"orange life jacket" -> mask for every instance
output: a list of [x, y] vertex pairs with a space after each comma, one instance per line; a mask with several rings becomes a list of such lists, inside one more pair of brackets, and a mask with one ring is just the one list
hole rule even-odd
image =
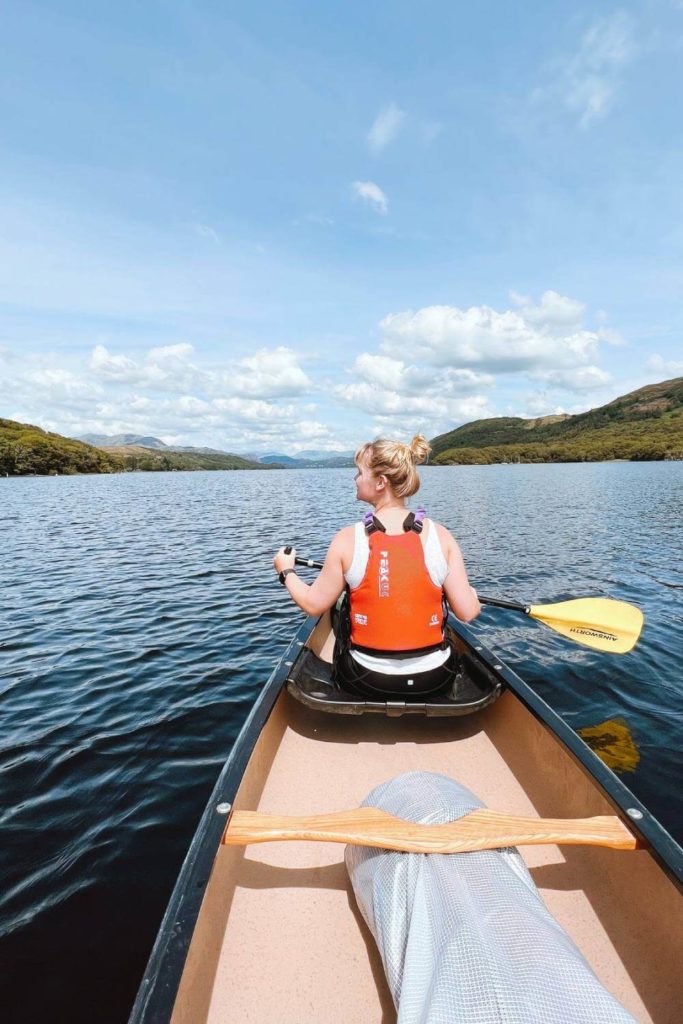
[[419, 651], [440, 646], [444, 638], [444, 612], [442, 588], [433, 583], [426, 568], [423, 546], [416, 528], [408, 525], [410, 518], [406, 520], [405, 532], [400, 535], [388, 535], [375, 527], [368, 537], [369, 555], [365, 573], [361, 583], [350, 592], [351, 645], [374, 653]]

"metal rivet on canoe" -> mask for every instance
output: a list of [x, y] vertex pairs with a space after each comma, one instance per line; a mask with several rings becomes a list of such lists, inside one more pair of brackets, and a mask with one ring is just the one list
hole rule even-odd
[[475, 645], [475, 650], [479, 651], [483, 650], [483, 649], [482, 645], [477, 645], [476, 647]]
[[229, 813], [232, 807], [231, 803], [227, 802], [222, 802], [216, 805], [216, 809], [217, 813], [225, 815]]
[[631, 818], [635, 820], [639, 820], [643, 818], [643, 813], [639, 809], [633, 808], [628, 808], [627, 813]]
[[502, 670], [503, 667], [502, 664], [495, 664], [494, 667], [495, 670]]
[[290, 667], [294, 664], [293, 663], [292, 661], [285, 661], [284, 664], [285, 666]]

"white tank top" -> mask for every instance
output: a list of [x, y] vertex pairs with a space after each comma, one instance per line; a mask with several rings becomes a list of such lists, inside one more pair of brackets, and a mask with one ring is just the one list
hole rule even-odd
[[[351, 649], [351, 656], [362, 666], [370, 670], [391, 675], [402, 675], [427, 671], [440, 667], [448, 658], [450, 653], [449, 649], [430, 652], [424, 655], [384, 658], [367, 654]], [[427, 531], [424, 546], [425, 564], [432, 583], [441, 588], [449, 572], [448, 565], [442, 550], [435, 525], [430, 519], [425, 519], [423, 528]], [[359, 521], [355, 527], [353, 559], [345, 578], [349, 587], [352, 591], [359, 586], [364, 577], [369, 556], [369, 545], [364, 523]]]

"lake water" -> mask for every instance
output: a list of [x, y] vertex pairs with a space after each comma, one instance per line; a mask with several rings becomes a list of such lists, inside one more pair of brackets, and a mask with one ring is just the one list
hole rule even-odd
[[[301, 616], [277, 582], [270, 561], [279, 544], [293, 542], [302, 554], [320, 559], [336, 529], [360, 517], [351, 470], [180, 473], [0, 480], [0, 808], [0, 943], [3, 1021], [24, 1023], [48, 1019], [87, 1024], [124, 1024], [173, 883], [215, 778], [257, 694]], [[683, 799], [680, 792], [682, 607], [683, 463], [607, 464], [424, 468], [420, 501], [459, 538], [473, 582], [481, 592], [537, 604], [582, 595], [609, 595], [639, 604], [647, 619], [637, 650], [622, 658], [589, 651], [514, 613], [488, 609], [475, 624], [489, 643], [577, 729], [618, 717], [625, 719], [640, 753], [640, 764], [623, 779], [677, 837], [683, 838]]]

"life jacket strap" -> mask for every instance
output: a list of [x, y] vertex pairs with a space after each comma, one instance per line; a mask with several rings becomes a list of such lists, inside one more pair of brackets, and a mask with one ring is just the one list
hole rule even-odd
[[[423, 521], [426, 515], [426, 510], [420, 507], [416, 512], [410, 512], [403, 523], [403, 528], [404, 532], [413, 531], [419, 535], [423, 529]], [[375, 515], [371, 510], [365, 513], [363, 521], [366, 534], [369, 536], [375, 532], [379, 532], [386, 533], [386, 529], [379, 519]]]
[[375, 532], [379, 532], [386, 533], [386, 530], [383, 524], [377, 518], [371, 510], [365, 513], [363, 522], [364, 522], [365, 531], [368, 536]]
[[424, 508], [420, 508], [415, 512], [410, 512], [404, 521], [403, 528], [405, 532], [413, 531], [418, 534], [422, 533], [423, 527], [423, 521], [426, 515], [426, 512]]

